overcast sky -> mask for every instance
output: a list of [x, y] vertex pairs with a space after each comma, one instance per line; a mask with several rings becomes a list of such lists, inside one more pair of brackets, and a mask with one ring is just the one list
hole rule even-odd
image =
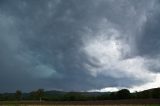
[[160, 87], [160, 0], [0, 0], [0, 92], [13, 92], [18, 89], [25, 91], [32, 91], [41, 88], [48, 90], [83, 91], [114, 91], [123, 88], [127, 88], [132, 91], [137, 90], [142, 90], [156, 87]]

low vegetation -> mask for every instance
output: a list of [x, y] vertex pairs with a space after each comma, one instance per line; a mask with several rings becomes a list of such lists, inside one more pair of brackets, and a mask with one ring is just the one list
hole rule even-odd
[[1, 93], [0, 96], [0, 106], [75, 106], [73, 105], [80, 106], [125, 106], [160, 106], [160, 88], [154, 88], [156, 89], [151, 89], [140, 92], [138, 92], [130, 93], [130, 91], [126, 89], [123, 89], [116, 92], [72, 92], [52, 91], [44, 91], [43, 89], [39, 89], [35, 91], [33, 91], [29, 93], [24, 93], [20, 90], [18, 90], [14, 93]]
[[1, 93], [0, 96], [0, 101], [16, 101], [31, 100], [48, 101], [83, 101], [106, 100], [112, 100], [129, 99], [156, 99], [160, 98], [160, 88], [154, 88], [156, 89], [151, 89], [140, 92], [138, 92], [130, 93], [130, 91], [126, 89], [123, 89], [119, 91], [115, 92], [71, 92], [53, 91], [44, 91], [43, 89], [39, 89], [35, 91], [33, 91], [29, 93], [23, 93], [22, 91], [18, 90], [14, 93]]

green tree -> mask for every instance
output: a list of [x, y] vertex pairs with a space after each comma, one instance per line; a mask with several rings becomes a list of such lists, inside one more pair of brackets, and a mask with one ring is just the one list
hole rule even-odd
[[121, 89], [123, 90], [119, 90], [117, 93], [118, 100], [119, 99], [129, 99], [131, 94], [130, 95], [130, 91], [127, 89]]
[[160, 98], [160, 88], [155, 88], [154, 90], [153, 88], [152, 94], [152, 98]]
[[36, 100], [37, 99], [36, 95], [36, 91], [32, 91], [29, 93], [30, 97], [28, 97], [32, 100]]
[[151, 90], [146, 90], [144, 91], [143, 91], [138, 94], [140, 98], [152, 98], [152, 96], [151, 92], [152, 94]]
[[22, 96], [22, 92], [20, 90], [16, 90], [16, 91], [15, 95], [17, 100], [21, 100]]
[[39, 89], [36, 91], [36, 95], [39, 97], [40, 103], [42, 100], [43, 95], [44, 97], [44, 89]]
[[115, 92], [111, 92], [109, 95], [109, 99], [113, 100], [117, 99], [117, 93]]

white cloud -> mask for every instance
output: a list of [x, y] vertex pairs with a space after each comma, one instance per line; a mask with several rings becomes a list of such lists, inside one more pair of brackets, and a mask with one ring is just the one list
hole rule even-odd
[[90, 90], [87, 92], [115, 92], [119, 90], [119, 88], [115, 87], [106, 87], [108, 88], [104, 88], [99, 90]]
[[[102, 29], [98, 29], [95, 35], [91, 29], [90, 32], [91, 33], [87, 33], [89, 37], [89, 38], [84, 37], [83, 42], [84, 40], [84, 47], [83, 49], [84, 53], [88, 56], [88, 60], [93, 64], [87, 64], [89, 63], [84, 64], [84, 65], [92, 76], [96, 77], [100, 75], [102, 75], [108, 77], [108, 76], [116, 79], [117, 78], [124, 78], [127, 80], [131, 81], [131, 82], [135, 80], [138, 81], [145, 83], [141, 85], [138, 85], [138, 83], [133, 84], [131, 88], [128, 88], [132, 91], [136, 89], [138, 90], [142, 90], [148, 88], [157, 87], [159, 86], [158, 79], [159, 74], [154, 73], [148, 66], [148, 64], [151, 60], [145, 57], [137, 56], [126, 57], [128, 54], [129, 56], [132, 51], [132, 47], [130, 42], [126, 40], [125, 34], [120, 31], [113, 26], [115, 25], [113, 25], [107, 21], [104, 21], [107, 23], [103, 23], [103, 27]], [[119, 83], [123, 83], [119, 85], [122, 88], [111, 87], [98, 90], [100, 91], [115, 90], [127, 87], [128, 86], [121, 86], [121, 85], [125, 85], [126, 82], [123, 81]], [[156, 60], [152, 60], [153, 63]], [[92, 34], [93, 34], [93, 35], [89, 35]]]
[[160, 74], [156, 74], [155, 77], [152, 82], [147, 83], [143, 85], [137, 86], [133, 86], [132, 88], [128, 88], [131, 92], [140, 91], [146, 90], [147, 89], [160, 87]]
[[130, 88], [128, 87], [108, 87], [100, 89], [89, 90], [89, 92], [115, 92], [120, 90], [121, 89], [129, 89], [131, 93], [132, 92], [141, 91], [148, 89], [160, 87], [160, 74], [156, 74], [155, 76], [156, 76], [153, 81], [142, 85], [137, 85], [139, 86], [136, 85]]

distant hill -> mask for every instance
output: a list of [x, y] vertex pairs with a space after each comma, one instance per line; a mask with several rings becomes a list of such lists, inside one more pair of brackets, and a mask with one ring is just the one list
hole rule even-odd
[[132, 93], [136, 95], [136, 98], [160, 98], [160, 88], [153, 88], [151, 89], [145, 90], [140, 92]]
[[15, 93], [1, 93], [0, 96], [0, 101], [15, 100], [37, 100], [41, 99], [45, 101], [80, 101], [97, 100], [111, 100], [128, 99], [160, 99], [160, 88], [152, 88], [154, 89], [150, 89], [139, 92], [130, 93], [129, 90], [125, 89], [120, 90], [116, 92], [67, 92], [54, 90], [48, 91], [44, 91], [42, 90], [41, 92], [35, 91], [33, 91], [29, 93], [23, 93], [18, 95]]

